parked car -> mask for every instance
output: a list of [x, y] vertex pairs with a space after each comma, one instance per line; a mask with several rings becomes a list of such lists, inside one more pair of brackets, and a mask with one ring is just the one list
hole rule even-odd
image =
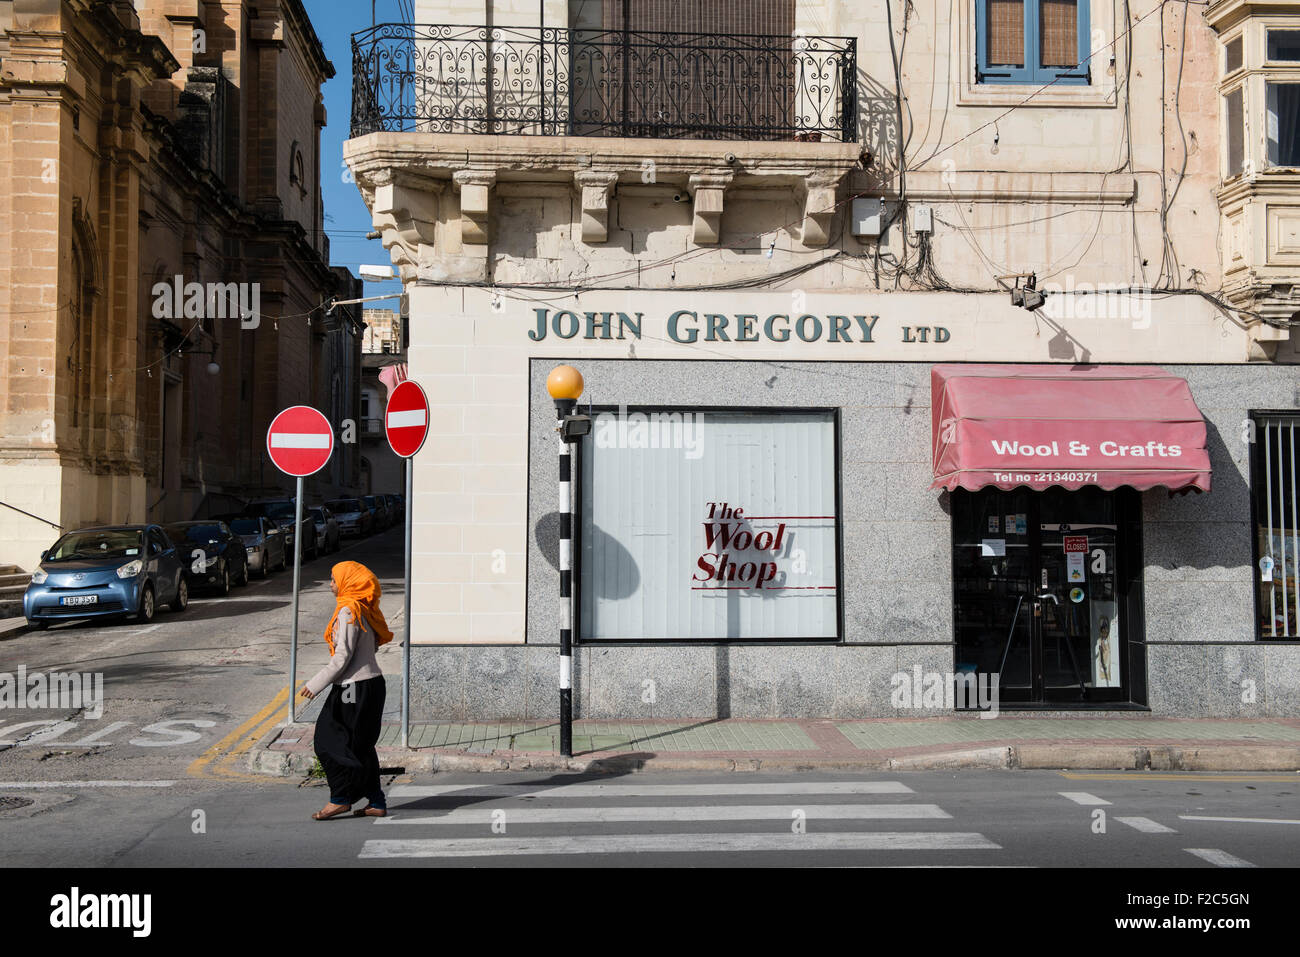
[[235, 516], [228, 519], [229, 528], [244, 542], [249, 569], [261, 578], [265, 578], [271, 570], [284, 570], [287, 563], [287, 551], [285, 535], [274, 521], [264, 516]]
[[174, 611], [180, 612], [188, 605], [189, 587], [181, 554], [158, 525], [126, 525], [80, 529], [63, 535], [43, 555], [24, 596], [24, 613], [30, 626], [39, 630], [56, 621], [130, 615], [143, 622], [152, 621], [159, 604], [169, 604]]
[[348, 498], [329, 501], [324, 504], [334, 515], [341, 535], [348, 536], [364, 536], [372, 531], [372, 519], [369, 511], [360, 499]]
[[340, 531], [339, 526], [328, 506], [315, 506], [307, 510], [315, 524], [317, 542], [323, 553], [331, 553], [339, 549]]
[[293, 554], [299, 538], [303, 541], [302, 555], [305, 560], [316, 557], [318, 551], [314, 523], [309, 519], [304, 511], [303, 525], [300, 537], [294, 530], [295, 504], [294, 499], [285, 499], [258, 502], [252, 503], [245, 507], [242, 514], [249, 517], [265, 516], [274, 520], [285, 536], [285, 544], [289, 555]]
[[383, 502], [382, 496], [368, 495], [362, 497], [362, 501], [370, 511], [372, 518], [372, 529], [377, 532], [389, 528], [388, 514]]
[[191, 521], [164, 526], [166, 533], [180, 550], [182, 561], [186, 567], [191, 589], [209, 587], [224, 595], [229, 594], [231, 584], [247, 585], [249, 580], [248, 558], [244, 543], [224, 521]]

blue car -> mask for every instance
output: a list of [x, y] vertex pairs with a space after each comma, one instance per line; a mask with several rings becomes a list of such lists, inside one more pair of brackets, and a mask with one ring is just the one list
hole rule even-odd
[[188, 605], [188, 584], [181, 554], [158, 525], [132, 525], [83, 529], [65, 534], [44, 554], [24, 595], [24, 613], [29, 625], [40, 630], [52, 622], [110, 616], [132, 616], [140, 622], [151, 622], [160, 604], [169, 604], [174, 611], [182, 611]]

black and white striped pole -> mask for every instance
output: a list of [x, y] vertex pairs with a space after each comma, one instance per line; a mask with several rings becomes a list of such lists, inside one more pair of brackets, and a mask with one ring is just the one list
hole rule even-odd
[[556, 405], [559, 443], [559, 522], [560, 622], [559, 634], [560, 754], [566, 757], [572, 757], [572, 685], [573, 553], [572, 547], [573, 529], [572, 463], [571, 446], [576, 439], [590, 431], [590, 418], [574, 415], [574, 409], [584, 387], [582, 375], [570, 365], [555, 367], [548, 377], [547, 388]]

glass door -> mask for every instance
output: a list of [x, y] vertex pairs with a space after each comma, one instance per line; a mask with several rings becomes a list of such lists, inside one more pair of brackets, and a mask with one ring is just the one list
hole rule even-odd
[[956, 671], [998, 674], [1000, 700], [1007, 703], [1081, 705], [1134, 700], [1129, 680], [1131, 617], [1126, 609], [1139, 609], [1132, 578], [1137, 540], [1135, 493], [1088, 488], [1074, 493], [1055, 488], [1040, 492], [989, 488], [973, 493], [958, 489], [953, 495]]

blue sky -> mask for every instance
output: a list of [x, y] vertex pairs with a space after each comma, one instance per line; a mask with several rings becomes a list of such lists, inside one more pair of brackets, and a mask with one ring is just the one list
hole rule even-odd
[[[342, 144], [348, 138], [351, 112], [351, 34], [371, 26], [371, 4], [362, 0], [304, 0], [304, 5], [328, 57], [336, 68], [336, 76], [325, 84], [323, 91], [328, 123], [322, 131], [322, 159], [321, 178], [327, 233], [330, 239], [332, 264], [348, 266], [356, 275], [361, 264], [392, 265], [389, 256], [378, 240], [366, 240], [365, 236], [372, 228], [368, 212], [355, 184], [345, 180], [346, 167], [342, 163]], [[379, 22], [399, 22], [403, 20], [397, 0], [376, 0], [376, 11]], [[365, 295], [370, 296], [402, 291], [400, 281], [386, 283], [366, 283]], [[378, 308], [396, 308], [397, 300], [368, 304]]]

